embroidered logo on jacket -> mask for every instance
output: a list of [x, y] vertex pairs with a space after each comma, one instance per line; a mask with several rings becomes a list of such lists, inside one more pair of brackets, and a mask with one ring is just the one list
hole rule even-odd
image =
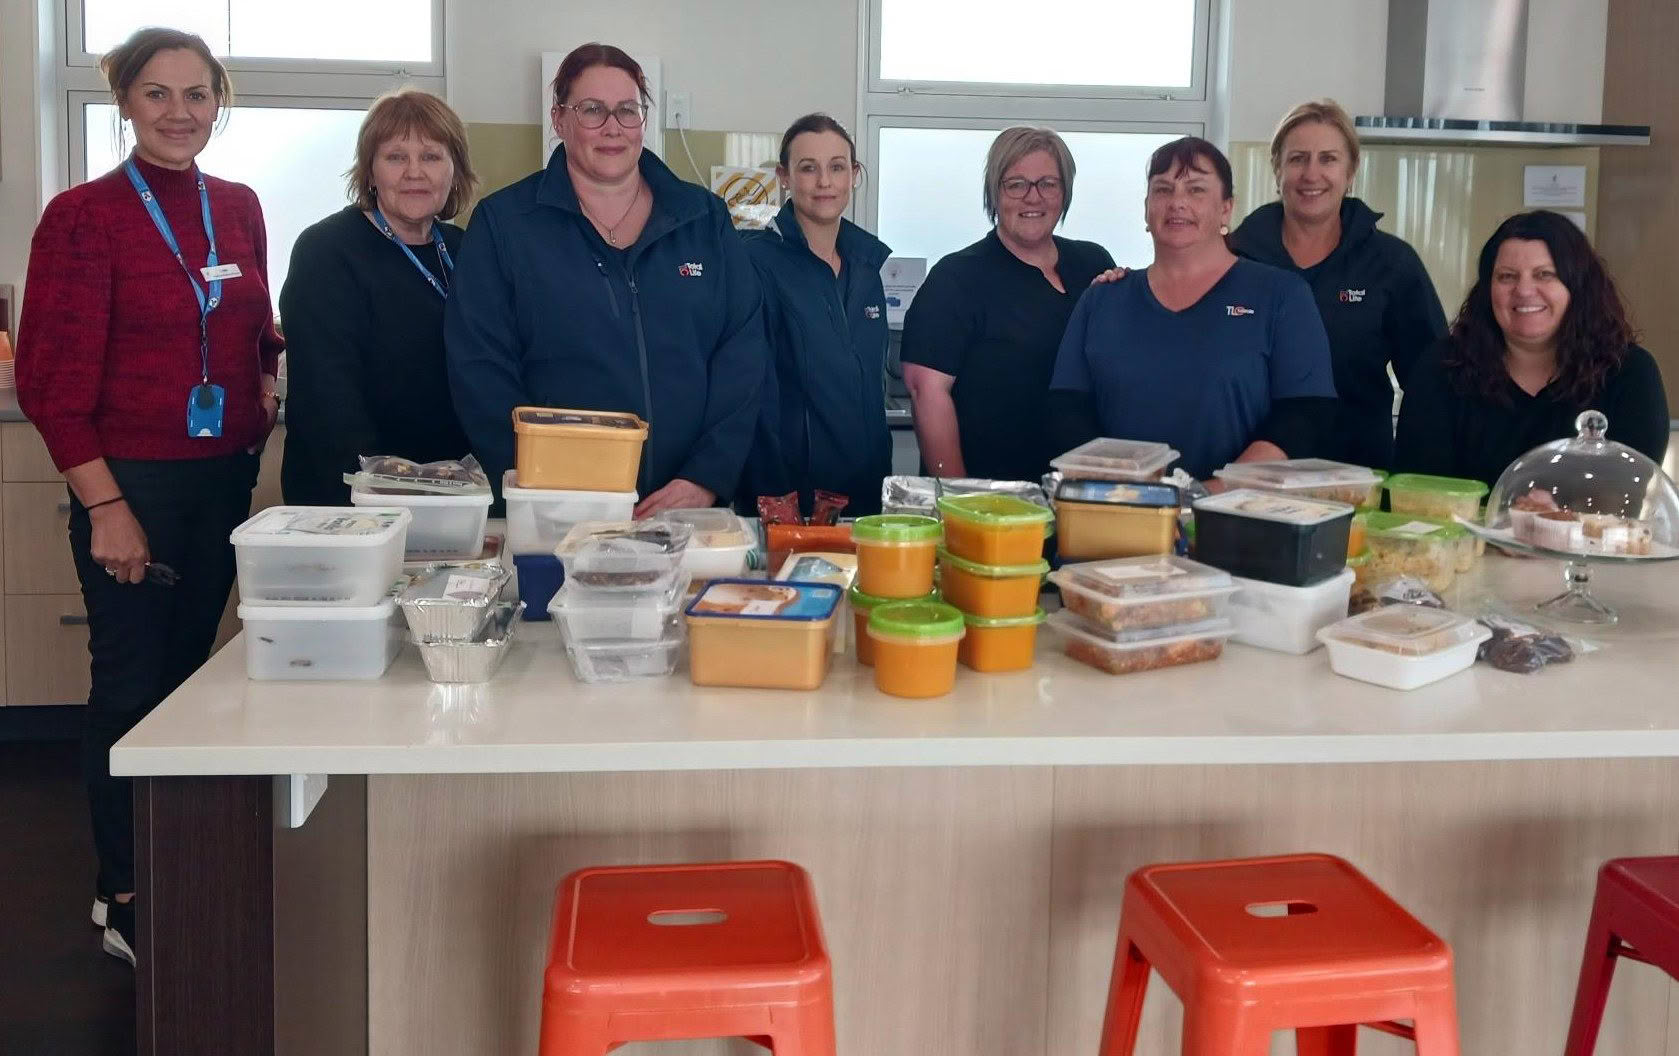
[[1255, 314], [1255, 309], [1246, 306], [1238, 305], [1226, 305], [1226, 311], [1228, 316], [1233, 317], [1247, 316]]
[[863, 310], [865, 318], [869, 320], [878, 320], [881, 315], [881, 308], [877, 305], [867, 305]]
[[1362, 303], [1365, 298], [1367, 290], [1362, 289], [1345, 289], [1338, 292], [1338, 299], [1341, 303], [1352, 304]]
[[703, 263], [688, 262], [680, 265], [678, 269], [679, 276], [687, 278], [697, 278], [703, 276]]

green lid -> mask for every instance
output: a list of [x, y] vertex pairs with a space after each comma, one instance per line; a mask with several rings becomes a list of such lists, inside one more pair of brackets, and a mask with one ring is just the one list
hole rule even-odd
[[984, 629], [999, 629], [1035, 625], [1043, 622], [1046, 617], [1045, 611], [1040, 608], [1031, 616], [1009, 617], [986, 617], [963, 613], [965, 621], [968, 627]]
[[1465, 498], [1472, 497], [1478, 498], [1486, 494], [1489, 489], [1483, 481], [1460, 478], [1405, 473], [1394, 475], [1386, 480], [1385, 485], [1389, 491], [1420, 491]]
[[960, 637], [965, 631], [963, 614], [953, 606], [938, 601], [912, 600], [886, 603], [873, 609], [868, 622], [869, 632], [895, 637], [919, 639]]
[[1405, 538], [1454, 542], [1467, 537], [1470, 533], [1462, 525], [1418, 515], [1375, 511], [1365, 512], [1367, 536], [1377, 538]]
[[985, 578], [1006, 578], [1032, 575], [1043, 576], [1049, 572], [1050, 567], [1047, 560], [1040, 560], [1034, 563], [1022, 565], [1002, 566], [983, 565], [951, 554], [942, 546], [937, 553], [940, 561], [969, 574]]
[[852, 525], [852, 537], [854, 542], [864, 542], [898, 544], [937, 543], [942, 537], [942, 526], [936, 518], [917, 515], [872, 515], [858, 518]]
[[947, 518], [977, 523], [987, 527], [1004, 528], [1043, 523], [1054, 519], [1052, 511], [1012, 495], [992, 493], [938, 498], [936, 505], [941, 514]]
[[1350, 557], [1346, 561], [1347, 567], [1356, 569], [1366, 566], [1372, 558], [1371, 550], [1367, 549], [1358, 554]]
[[854, 586], [847, 591], [847, 596], [853, 608], [864, 611], [869, 611], [881, 605], [902, 601], [937, 602], [940, 598], [937, 590], [931, 591], [923, 597], [911, 599], [901, 599], [887, 598], [864, 593]]

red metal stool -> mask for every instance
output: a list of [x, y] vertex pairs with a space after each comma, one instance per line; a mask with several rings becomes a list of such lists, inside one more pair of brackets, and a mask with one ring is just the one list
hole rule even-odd
[[830, 964], [809, 876], [787, 861], [754, 862], [584, 869], [568, 876], [559, 888], [545, 981], [540, 1056], [597, 1056], [628, 1042], [747, 1037], [781, 1056], [835, 1056]]
[[1128, 877], [1100, 1056], [1130, 1056], [1135, 1046], [1150, 969], [1156, 969], [1184, 1003], [1183, 1056], [1266, 1056], [1274, 1030], [1295, 1030], [1299, 1056], [1354, 1056], [1358, 1024], [1415, 1040], [1418, 1056], [1457, 1056], [1460, 1049], [1449, 947], [1346, 861], [1326, 855], [1294, 856], [1147, 866]]
[[1679, 979], [1679, 856], [1611, 859], [1600, 870], [1564, 1056], [1589, 1056], [1595, 1047], [1617, 959], [1626, 958], [1653, 965]]

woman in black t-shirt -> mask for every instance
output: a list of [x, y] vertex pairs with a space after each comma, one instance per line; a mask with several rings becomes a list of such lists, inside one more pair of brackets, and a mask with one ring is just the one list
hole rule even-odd
[[1046, 430], [1048, 388], [1061, 338], [1075, 303], [1096, 275], [1113, 266], [1112, 257], [1098, 244], [1060, 238], [1052, 234], [1070, 207], [1075, 166], [1064, 140], [1050, 129], [1018, 127], [1001, 132], [988, 152], [983, 202], [995, 228], [978, 242], [941, 259], [930, 271], [906, 314], [902, 349], [905, 380], [913, 399], [916, 430], [925, 471], [938, 476], [1036, 480], [1045, 470], [1051, 457]]
[[1477, 278], [1448, 336], [1425, 355], [1405, 387], [1397, 438], [1395, 470], [1478, 479], [1492, 485], [1513, 460], [1540, 444], [1576, 435], [1575, 418], [1582, 410], [1597, 409], [1609, 417], [1609, 436], [1662, 463], [1671, 425], [1661, 374], [1652, 356], [1637, 344], [1615, 287], [1585, 235], [1564, 215], [1542, 210], [1511, 216], [1496, 230], [1481, 251]]

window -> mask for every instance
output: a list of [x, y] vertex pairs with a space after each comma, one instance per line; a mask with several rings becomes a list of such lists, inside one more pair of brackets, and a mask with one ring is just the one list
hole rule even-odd
[[[872, 171], [860, 205], [864, 220], [900, 255], [938, 258], [979, 238], [988, 223], [981, 206], [984, 159], [995, 133], [1013, 124], [1046, 125], [1063, 133], [1078, 165], [1072, 209], [1060, 233], [1101, 243], [1123, 264], [1144, 266], [1152, 257], [1152, 246], [1143, 228], [1146, 159], [1159, 145], [1186, 133], [1222, 140], [1222, 79], [1212, 55], [1222, 0], [1042, 0], [1030, 10], [1030, 31], [1023, 27], [1020, 0], [868, 0], [859, 78], [862, 149]], [[1021, 37], [1028, 32], [1044, 39], [1041, 47], [1022, 47]]]
[[386, 0], [362, 5], [322, 0], [66, 0], [59, 29], [59, 76], [65, 185], [100, 175], [117, 166], [133, 144], [132, 130], [121, 127], [96, 59], [139, 27], [165, 25], [198, 33], [225, 62], [234, 81], [236, 104], [200, 158], [206, 172], [251, 186], [262, 203], [268, 238], [270, 288], [277, 299], [297, 233], [346, 203], [343, 174], [353, 161], [355, 136], [367, 105], [381, 92], [405, 84], [444, 95], [443, 0]]

